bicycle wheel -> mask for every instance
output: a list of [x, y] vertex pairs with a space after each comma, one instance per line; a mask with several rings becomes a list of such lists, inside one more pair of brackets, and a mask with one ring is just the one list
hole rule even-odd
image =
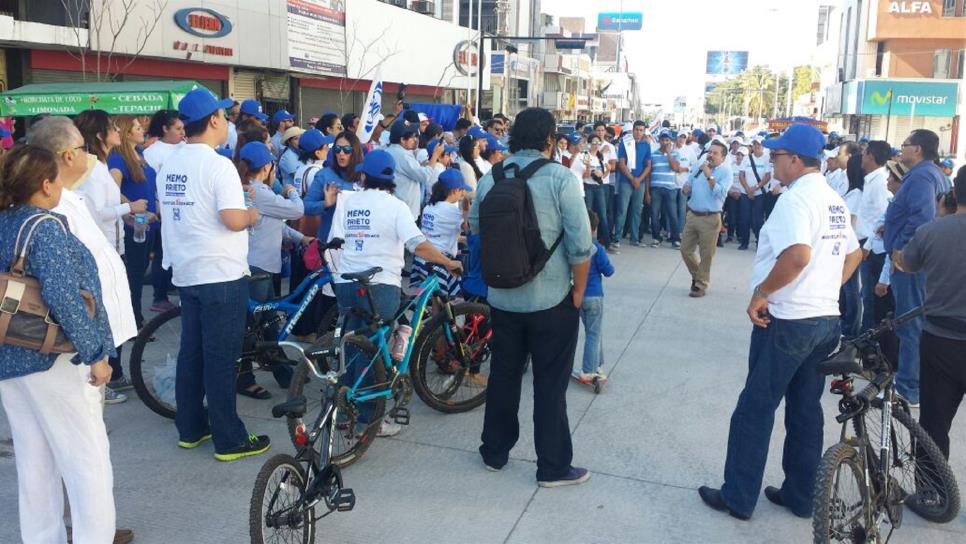
[[[900, 486], [906, 497], [904, 503], [910, 510], [927, 520], [938, 523], [946, 523], [956, 518], [960, 508], [960, 498], [958, 485], [951, 469], [938, 447], [925, 431], [913, 418], [900, 400], [893, 403], [891, 432], [892, 456], [889, 473]], [[865, 417], [865, 423], [870, 442], [877, 451], [881, 440], [881, 418], [882, 400], [876, 399]]]
[[[378, 433], [385, 409], [385, 398], [381, 397], [364, 403], [349, 403], [342, 399], [336, 399], [339, 404], [338, 417], [331, 438], [332, 457], [331, 462], [343, 468], [357, 461], [369, 447]], [[342, 383], [351, 387], [355, 380], [349, 381], [349, 376], [355, 376], [353, 368], [362, 369], [370, 365], [368, 374], [372, 379], [365, 382], [382, 386], [386, 383], [386, 369], [381, 359], [376, 361], [376, 347], [362, 336], [352, 335], [345, 340], [347, 372]], [[300, 425], [311, 426], [323, 405], [323, 390], [319, 383], [313, 384], [313, 377], [305, 364], [301, 363], [296, 367], [289, 390], [289, 399], [304, 395], [308, 401], [306, 415], [301, 418], [288, 418], [288, 427], [291, 440], [295, 443], [296, 428]], [[322, 372], [337, 366], [338, 361], [325, 360], [318, 363]], [[334, 338], [330, 332], [317, 343], [323, 346], [330, 345]]]
[[300, 463], [288, 454], [280, 454], [272, 457], [264, 464], [257, 475], [250, 503], [250, 535], [252, 544], [261, 544], [279, 542], [293, 542], [309, 543], [314, 542], [315, 516], [314, 507], [304, 509], [303, 491], [305, 487], [306, 475]]
[[822, 459], [817, 472], [813, 504], [813, 535], [815, 544], [823, 544], [836, 542], [863, 543], [878, 533], [878, 527], [870, 527], [868, 520], [872, 519], [868, 490], [864, 485], [863, 468], [857, 450], [846, 443], [838, 443], [827, 450]]
[[492, 336], [489, 305], [476, 303], [461, 303], [453, 306], [453, 314], [456, 326], [462, 331], [465, 360], [460, 360], [456, 344], [447, 338], [445, 332], [449, 325], [442, 313], [431, 319], [415, 341], [412, 375], [416, 393], [429, 407], [444, 413], [457, 413], [469, 411], [483, 404], [486, 398], [486, 380], [489, 374], [490, 349], [489, 342]]
[[339, 314], [338, 304], [333, 303], [327, 311], [323, 315], [320, 321], [317, 331], [317, 338], [321, 338], [335, 330]]
[[138, 396], [147, 407], [161, 416], [172, 419], [176, 416], [175, 385], [177, 360], [180, 347], [181, 325], [181, 307], [175, 307], [157, 316], [146, 324], [139, 332], [132, 347], [129, 362], [129, 369], [132, 383]]

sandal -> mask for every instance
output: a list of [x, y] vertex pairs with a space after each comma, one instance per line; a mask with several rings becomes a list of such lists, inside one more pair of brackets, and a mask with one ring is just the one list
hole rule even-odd
[[259, 400], [263, 400], [270, 399], [273, 395], [267, 390], [258, 384], [254, 384], [246, 388], [241, 388], [236, 391], [240, 395]]

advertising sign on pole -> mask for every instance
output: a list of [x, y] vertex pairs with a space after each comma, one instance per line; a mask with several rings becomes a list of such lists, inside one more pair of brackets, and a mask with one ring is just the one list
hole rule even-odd
[[707, 51], [706, 74], [712, 74], [735, 75], [744, 71], [748, 65], [748, 51]]
[[292, 70], [330, 76], [346, 76], [345, 35], [345, 3], [337, 0], [287, 0], [288, 21], [287, 19], [289, 63]]
[[603, 12], [598, 14], [598, 20], [597, 29], [609, 31], [638, 30], [642, 30], [643, 20], [643, 14], [640, 12]]

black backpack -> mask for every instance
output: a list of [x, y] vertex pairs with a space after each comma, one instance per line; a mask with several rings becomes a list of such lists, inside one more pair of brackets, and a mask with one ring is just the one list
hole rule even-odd
[[479, 222], [482, 272], [484, 281], [490, 287], [506, 289], [519, 287], [529, 282], [541, 271], [562, 240], [563, 231], [548, 251], [542, 239], [527, 181], [537, 170], [552, 161], [545, 159], [537, 159], [521, 170], [517, 165], [511, 164], [504, 168], [503, 161], [493, 166], [494, 185], [479, 205]]

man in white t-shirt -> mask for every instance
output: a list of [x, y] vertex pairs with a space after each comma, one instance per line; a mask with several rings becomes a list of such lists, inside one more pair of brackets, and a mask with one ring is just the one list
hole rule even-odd
[[166, 160], [157, 176], [163, 244], [163, 266], [173, 270], [173, 284], [179, 288], [182, 309], [180, 350], [178, 354], [176, 386], [177, 414], [175, 420], [181, 448], [192, 449], [208, 439], [213, 439], [216, 460], [229, 461], [262, 453], [270, 448], [270, 437], [249, 435], [236, 410], [236, 365], [241, 352], [245, 327], [248, 296], [248, 228], [256, 224], [259, 216], [255, 208], [248, 208], [238, 172], [232, 162], [214, 151], [225, 139], [228, 128], [222, 110], [231, 105], [231, 100], [218, 100], [206, 89], [197, 89], [188, 93], [179, 103], [179, 114], [185, 125], [188, 142]]
[[676, 175], [676, 184], [679, 190], [677, 194], [677, 201], [679, 232], [683, 233], [685, 224], [688, 196], [681, 190], [687, 183], [692, 168], [697, 162], [697, 146], [688, 145], [688, 132], [682, 131], [676, 135], [675, 144], [675, 149], [679, 154], [679, 165], [687, 169], [680, 172]]
[[844, 200], [831, 189], [819, 172], [824, 137], [816, 128], [805, 125], [792, 125], [780, 138], [768, 141], [778, 178], [788, 181], [789, 191], [779, 200], [769, 221], [764, 225], [752, 273], [753, 294], [747, 312], [754, 326], [751, 339], [748, 377], [731, 419], [723, 486], [720, 490], [702, 486], [698, 492], [706, 504], [740, 519], [750, 519], [759, 496], [776, 410], [784, 397], [786, 433], [783, 461], [785, 480], [780, 488], [766, 487], [764, 496], [777, 505], [786, 507], [798, 517], [811, 518], [814, 482], [823, 446], [823, 415], [820, 403], [826, 379], [816, 372], [817, 365], [838, 346], [841, 328], [838, 303], [840, 286], [854, 273], [862, 257]]

